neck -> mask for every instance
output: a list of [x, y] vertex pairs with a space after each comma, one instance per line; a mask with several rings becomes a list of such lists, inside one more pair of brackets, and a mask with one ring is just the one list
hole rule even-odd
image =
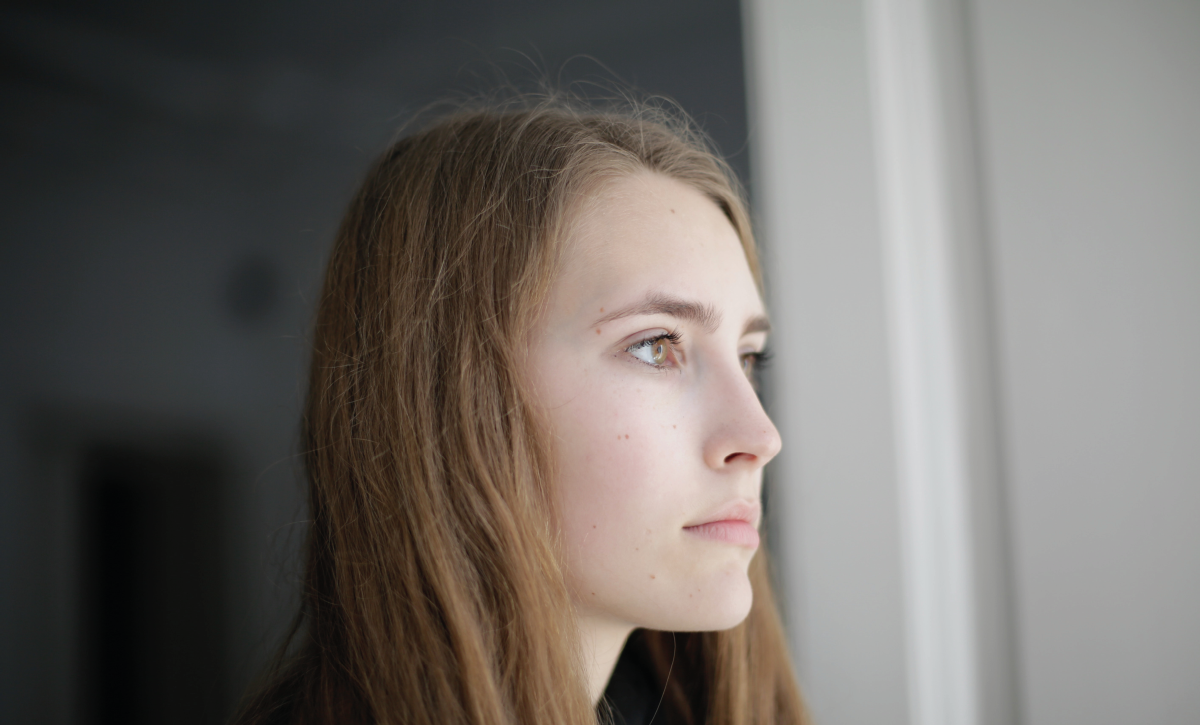
[[588, 690], [593, 706], [597, 704], [602, 696], [626, 641], [634, 627], [608, 618], [592, 617], [581, 614], [578, 619], [581, 649], [584, 664]]

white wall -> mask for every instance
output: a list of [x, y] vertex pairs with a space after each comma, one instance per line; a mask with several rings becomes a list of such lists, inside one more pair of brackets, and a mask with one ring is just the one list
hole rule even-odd
[[1009, 0], [752, 0], [746, 3], [756, 200], [769, 260], [778, 351], [775, 410], [786, 444], [773, 475], [781, 569], [801, 676], [818, 723], [1024, 723], [1031, 725], [1200, 722], [1200, 482], [1200, 19], [1195, 0], [1013, 2]]
[[1200, 3], [1190, 0], [1059, 0], [1041, 3], [977, 0], [975, 27], [1002, 356], [1008, 479], [1011, 495], [1022, 684], [1028, 724], [1200, 722], [1200, 332]]
[[757, 212], [760, 217], [775, 329], [772, 344], [781, 362], [772, 372], [773, 414], [784, 438], [784, 449], [772, 465], [770, 521], [776, 541], [788, 621], [795, 642], [800, 677], [819, 723], [904, 723], [907, 706], [898, 520], [896, 513], [884, 297], [875, 185], [863, 10], [856, 2], [828, 0], [804, 2], [753, 2], [746, 4], [753, 184]]

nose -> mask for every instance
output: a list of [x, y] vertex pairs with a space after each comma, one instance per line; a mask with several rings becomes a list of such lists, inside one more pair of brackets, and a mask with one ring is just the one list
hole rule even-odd
[[739, 368], [721, 371], [718, 384], [707, 411], [710, 422], [709, 432], [704, 443], [704, 457], [706, 465], [713, 470], [726, 470], [736, 468], [759, 469], [776, 456], [781, 449], [782, 441], [779, 432], [765, 411], [752, 385]]

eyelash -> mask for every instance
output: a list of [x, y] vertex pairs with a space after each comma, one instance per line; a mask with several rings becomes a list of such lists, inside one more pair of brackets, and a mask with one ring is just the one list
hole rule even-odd
[[[747, 353], [742, 356], [743, 364], [743, 369], [756, 391], [760, 389], [761, 375], [762, 371], [767, 367], [773, 357], [772, 353], [766, 350], [758, 352]], [[746, 362], [751, 363], [747, 369]]]
[[766, 367], [774, 356], [770, 351], [764, 350], [757, 352], [747, 353], [742, 356], [743, 360], [751, 361], [750, 371], [759, 371]]
[[[756, 352], [746, 353], [741, 356], [744, 370], [757, 391], [759, 383], [759, 374], [767, 367], [773, 356], [770, 351], [764, 350]], [[626, 352], [632, 355], [635, 350], [650, 347], [664, 340], [668, 341], [673, 351], [682, 341], [682, 336], [677, 330], [666, 334], [659, 334], [644, 339], [626, 348]], [[669, 366], [650, 363], [635, 357], [637, 361], [658, 370], [665, 370]], [[750, 364], [746, 368], [746, 363]]]
[[[665, 339], [669, 344], [673, 351], [682, 341], [682, 335], [677, 330], [666, 334], [659, 334], [646, 338], [639, 342], [633, 344], [626, 348], [626, 352], [632, 355], [633, 351], [644, 348], [648, 348]], [[638, 362], [649, 366], [657, 370], [666, 370], [669, 366], [650, 363], [635, 357]]]

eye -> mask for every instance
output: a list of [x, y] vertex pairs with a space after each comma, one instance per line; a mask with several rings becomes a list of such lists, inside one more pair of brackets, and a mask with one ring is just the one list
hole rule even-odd
[[753, 381], [757, 383], [758, 375], [767, 364], [771, 358], [771, 354], [765, 350], [756, 352], [742, 353], [741, 358], [743, 372]]
[[665, 335], [656, 335], [634, 344], [625, 350], [639, 361], [657, 368], [667, 367], [674, 360], [674, 350], [681, 340], [681, 336], [677, 333], [673, 332]]

